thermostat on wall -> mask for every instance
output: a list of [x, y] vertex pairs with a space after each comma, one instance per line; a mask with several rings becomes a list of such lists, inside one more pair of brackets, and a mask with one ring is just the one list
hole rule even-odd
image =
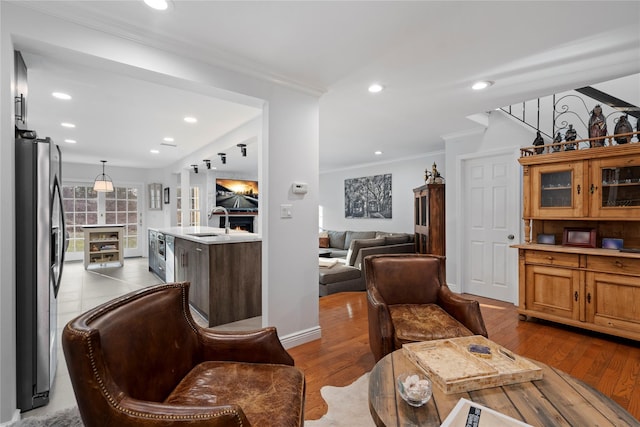
[[305, 183], [294, 182], [292, 185], [292, 192], [295, 194], [306, 194], [308, 191], [308, 185]]

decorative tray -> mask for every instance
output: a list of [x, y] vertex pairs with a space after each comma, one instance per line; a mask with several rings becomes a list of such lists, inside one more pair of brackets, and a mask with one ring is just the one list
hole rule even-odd
[[408, 358], [427, 373], [431, 380], [441, 388], [445, 393], [449, 394], [542, 379], [542, 369], [529, 360], [511, 352], [482, 336], [474, 336], [412, 343], [403, 345], [403, 350]]

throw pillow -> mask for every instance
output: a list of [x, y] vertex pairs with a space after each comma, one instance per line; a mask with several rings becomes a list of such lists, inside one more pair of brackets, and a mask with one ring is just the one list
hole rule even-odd
[[385, 245], [401, 244], [409, 242], [409, 235], [405, 234], [397, 234], [395, 235], [389, 235], [385, 236]]
[[371, 239], [376, 238], [376, 231], [346, 231], [346, 235], [344, 245], [345, 243], [344, 249], [349, 249], [352, 241], [358, 239]]
[[330, 247], [335, 248], [344, 249], [346, 233], [345, 231], [328, 231], [327, 233], [329, 237], [330, 241]]
[[356, 259], [361, 248], [379, 246], [384, 246], [385, 242], [384, 238], [380, 238], [376, 239], [358, 239], [352, 240], [346, 257], [347, 265], [354, 266]]
[[319, 237], [319, 248], [329, 248], [330, 240], [328, 236], [326, 237]]

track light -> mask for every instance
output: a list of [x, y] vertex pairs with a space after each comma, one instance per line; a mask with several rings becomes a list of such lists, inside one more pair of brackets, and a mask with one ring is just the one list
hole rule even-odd
[[226, 164], [226, 153], [218, 153], [219, 157], [220, 156], [222, 164]]
[[194, 173], [196, 173], [197, 175], [198, 171], [198, 165], [192, 164], [194, 165], [190, 165], [193, 167]]
[[242, 144], [237, 144], [238, 148], [239, 146], [242, 154], [242, 157], [246, 157], [247, 155], [247, 151], [246, 144], [244, 144], [240, 143]]
[[206, 160], [203, 160], [207, 169], [211, 169], [211, 161], [208, 159], [204, 159]]

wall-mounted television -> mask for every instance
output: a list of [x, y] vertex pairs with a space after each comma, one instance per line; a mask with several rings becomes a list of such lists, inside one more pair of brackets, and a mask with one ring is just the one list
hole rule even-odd
[[216, 206], [220, 206], [224, 207], [230, 212], [258, 212], [258, 181], [218, 178], [216, 181]]

